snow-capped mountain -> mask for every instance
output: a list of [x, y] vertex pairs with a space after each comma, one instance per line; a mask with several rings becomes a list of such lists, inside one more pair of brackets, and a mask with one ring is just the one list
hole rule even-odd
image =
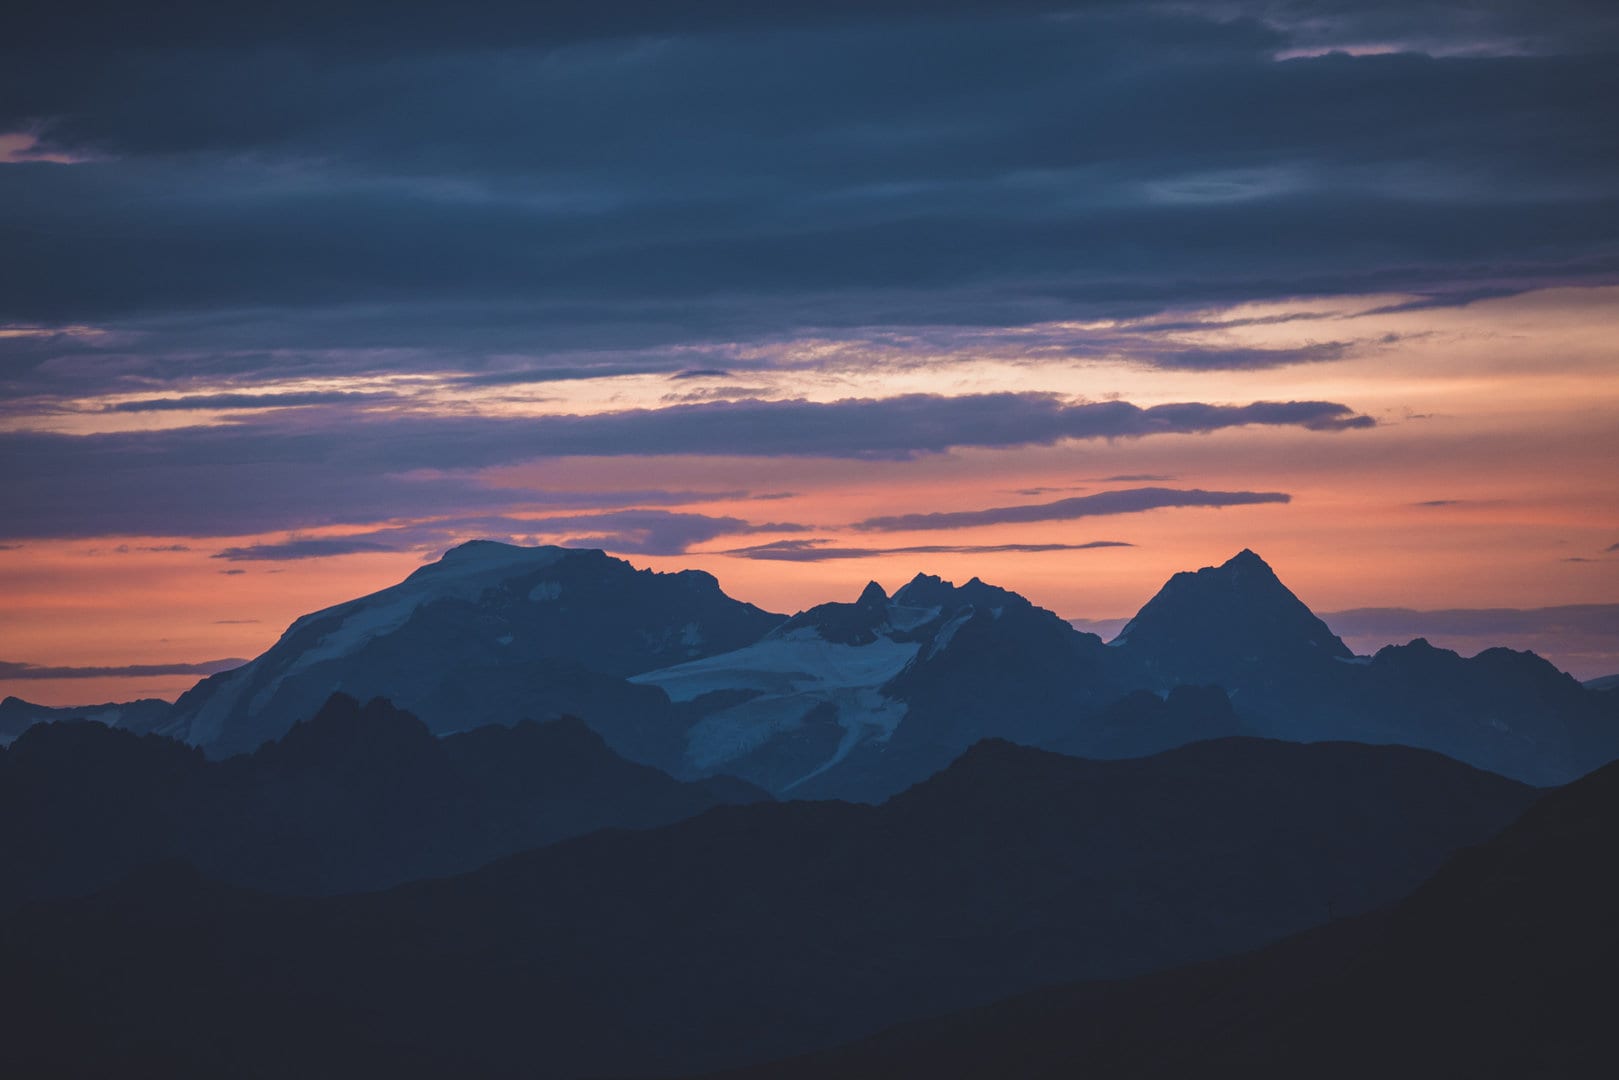
[[645, 760], [650, 755], [621, 745], [638, 729], [673, 729], [663, 694], [623, 682], [626, 675], [733, 649], [756, 640], [783, 618], [725, 596], [712, 576], [697, 570], [666, 574], [637, 569], [600, 551], [474, 541], [463, 544], [391, 588], [302, 617], [267, 652], [240, 668], [205, 679], [180, 699], [161, 731], [220, 755], [253, 749], [315, 713], [334, 691], [362, 698], [385, 696], [439, 732], [530, 718], [543, 721], [569, 712], [587, 718], [616, 748]]
[[924, 607], [893, 600], [873, 581], [854, 604], [828, 603], [798, 614], [755, 643], [738, 650], [633, 676], [631, 682], [660, 688], [676, 703], [689, 704], [698, 717], [685, 734], [685, 759], [696, 772], [729, 771], [741, 775], [764, 774], [774, 788], [785, 793], [842, 762], [856, 745], [867, 740], [887, 741], [906, 714], [907, 705], [883, 689], [923, 653], [948, 646], [950, 620], [939, 606]]
[[825, 603], [795, 616], [754, 644], [735, 651], [637, 675], [630, 681], [660, 688], [695, 717], [685, 734], [685, 763], [693, 772], [728, 771], [781, 793], [877, 800], [928, 776], [982, 737], [997, 736], [1035, 742], [1073, 725], [1085, 703], [1097, 703], [1117, 686], [1101, 665], [1106, 651], [1100, 642], [1018, 595], [974, 579], [961, 586], [920, 574], [891, 597], [873, 581], [854, 603]]
[[[394, 587], [299, 618], [270, 650], [240, 668], [204, 679], [166, 711], [159, 703], [139, 703], [103, 717], [181, 738], [217, 757], [254, 749], [316, 713], [332, 692], [391, 699], [440, 734], [495, 723], [580, 716], [619, 754], [686, 779], [732, 772], [780, 796], [878, 801], [936, 772], [979, 739], [995, 737], [1097, 758], [1136, 756], [1223, 734], [1256, 734], [1295, 741], [1348, 740], [1421, 746], [1518, 779], [1545, 784], [1568, 780], [1619, 755], [1619, 697], [1582, 686], [1534, 655], [1491, 649], [1470, 660], [1420, 642], [1357, 657], [1249, 550], [1216, 567], [1175, 575], [1109, 644], [1014, 593], [974, 579], [960, 586], [921, 574], [890, 596], [874, 582], [852, 603], [823, 603], [788, 619], [731, 599], [706, 572], [652, 573], [598, 551], [474, 542], [453, 549]], [[9, 700], [0, 710], [8, 735], [33, 723], [33, 708]], [[38, 719], [97, 710], [52, 710]]]

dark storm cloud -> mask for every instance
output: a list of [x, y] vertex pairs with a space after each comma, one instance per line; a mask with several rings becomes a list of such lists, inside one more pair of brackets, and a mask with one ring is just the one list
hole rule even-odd
[[213, 427], [81, 436], [29, 433], [0, 434], [0, 456], [12, 466], [0, 474], [0, 499], [11, 511], [0, 518], [0, 537], [135, 535], [225, 536], [397, 518], [507, 511], [531, 503], [583, 497], [487, 487], [464, 471], [549, 457], [662, 455], [789, 456], [900, 460], [957, 448], [1008, 448], [1089, 439], [1200, 433], [1250, 425], [1286, 426], [1333, 434], [1373, 423], [1342, 404], [1323, 402], [1263, 402], [1240, 406], [1181, 402], [1144, 408], [1122, 401], [1074, 404], [1043, 394], [990, 394], [949, 397], [917, 394], [885, 399], [852, 399], [828, 403], [746, 400], [592, 415], [531, 418], [295, 413]]
[[1216, 491], [1141, 488], [1105, 492], [1038, 504], [1001, 507], [977, 510], [910, 514], [874, 517], [855, 524], [855, 528], [867, 531], [915, 531], [965, 528], [1001, 524], [1069, 520], [1094, 516], [1127, 514], [1172, 507], [1223, 507], [1290, 502], [1291, 495], [1276, 492]]
[[[92, 17], [42, 5], [0, 39], [0, 130], [34, 126], [52, 148], [103, 157], [82, 165], [0, 164], [0, 319], [44, 325], [115, 324], [144, 334], [119, 346], [159, 365], [153, 376], [207, 362], [282, 371], [284, 349], [355, 351], [306, 361], [352, 370], [375, 348], [444, 347], [489, 380], [540, 381], [544, 374], [484, 370], [493, 355], [579, 349], [721, 342], [867, 324], [991, 326], [1312, 293], [1403, 291], [1449, 297], [1615, 277], [1619, 214], [1614, 114], [1619, 78], [1597, 9], [1573, 5], [1303, 4], [893, 4], [505, 4], [475, 16], [414, 4], [380, 15], [329, 6], [111, 8]], [[1326, 57], [1276, 62], [1287, 48], [1372, 34], [1386, 41], [1578, 41], [1580, 55]], [[44, 379], [38, 342], [30, 356], [0, 378]], [[646, 370], [689, 369], [690, 358]]]
[[756, 560], [795, 562], [813, 562], [864, 558], [900, 554], [968, 554], [1043, 553], [1061, 551], [1074, 551], [1135, 546], [1129, 543], [1116, 541], [1097, 541], [1073, 544], [1059, 543], [1019, 543], [992, 545], [922, 545], [886, 548], [838, 546], [825, 539], [786, 540], [728, 550], [725, 554]]
[[247, 662], [238, 657], [196, 663], [142, 664], [114, 666], [52, 666], [6, 661], [0, 661], [0, 680], [25, 680], [155, 676], [174, 675], [208, 675], [238, 667]]
[[116, 0], [61, 0], [55, 4], [30, 6], [9, 27], [8, 44], [15, 49], [217, 47], [258, 47], [270, 44], [319, 46], [328, 51], [362, 53], [376, 50], [505, 49], [522, 44], [561, 44], [610, 38], [806, 28], [833, 23], [1015, 12], [1038, 14], [1084, 7], [1106, 7], [1119, 0], [853, 0], [785, 0], [765, 5], [752, 0], [551, 0], [483, 0], [474, 4], [449, 4], [441, 0], [357, 0], [338, 5], [312, 0], [291, 0], [273, 5], [221, 5], [210, 0], [176, 0], [137, 9]]
[[[270, 5], [222, 5], [206, 0], [171, 0], [160, 5], [133, 6], [114, 0], [63, 0], [26, 7], [8, 22], [7, 50], [113, 52], [132, 49], [298, 46], [333, 53], [552, 46], [602, 39], [753, 32], [776, 33], [842, 24], [883, 23], [902, 25], [923, 19], [1053, 15], [1122, 7], [1125, 0], [784, 0], [766, 5], [750, 0], [564, 0], [483, 0], [475, 4], [447, 4], [440, 0], [359, 0], [341, 5], [299, 0]], [[1262, 19], [1283, 31], [1297, 44], [1323, 46], [1401, 41], [1455, 47], [1493, 41], [1543, 47], [1604, 41], [1617, 31], [1611, 6], [1600, 0], [1473, 0], [1465, 4], [1447, 0], [1211, 0], [1202, 6], [1212, 17]], [[1134, 9], [1184, 9], [1185, 4], [1131, 0]]]

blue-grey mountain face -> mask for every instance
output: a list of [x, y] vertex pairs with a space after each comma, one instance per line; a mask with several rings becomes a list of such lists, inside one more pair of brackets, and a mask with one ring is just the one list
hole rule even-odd
[[1116, 637], [1112, 645], [1139, 667], [1142, 676], [1151, 684], [1166, 688], [1182, 684], [1247, 682], [1320, 669], [1328, 662], [1352, 660], [1354, 653], [1281, 582], [1269, 566], [1253, 551], [1244, 550], [1222, 565], [1174, 575]]
[[658, 740], [678, 740], [678, 725], [663, 694], [624, 682], [627, 675], [748, 645], [780, 622], [782, 618], [725, 596], [712, 576], [695, 570], [666, 575], [640, 570], [598, 551], [550, 547], [528, 548], [477, 540], [454, 549], [396, 586], [298, 619], [271, 649], [243, 667], [205, 679], [178, 701], [162, 732], [186, 740], [217, 756], [250, 750], [284, 732], [338, 691], [363, 699], [382, 695], [416, 715], [434, 731], [571, 714], [585, 718], [617, 748], [645, 760], [667, 753]]
[[1247, 731], [1300, 742], [1330, 739], [1402, 744], [1432, 749], [1483, 768], [1538, 784], [1563, 783], [1619, 756], [1619, 717], [1609, 701], [1533, 654], [1494, 648], [1468, 659], [1419, 641], [1383, 649], [1374, 657], [1355, 656], [1276, 576], [1258, 555], [1246, 550], [1220, 566], [1175, 575], [1110, 644], [1128, 669], [1124, 677], [1161, 692], [1189, 682], [1223, 686]]

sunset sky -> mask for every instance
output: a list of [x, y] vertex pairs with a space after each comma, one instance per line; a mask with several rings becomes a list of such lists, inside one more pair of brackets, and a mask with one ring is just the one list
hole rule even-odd
[[[1515, 609], [1619, 603], [1619, 6], [1593, 2], [942, 0], [377, 4], [368, 17], [296, 0], [244, 16], [213, 5], [44, 4], [0, 33], [0, 692], [51, 705], [177, 695], [216, 659], [257, 655], [298, 615], [392, 583], [454, 543], [477, 537], [604, 547], [642, 567], [708, 569], [732, 595], [784, 612], [927, 572], [1006, 585], [1070, 619], [1127, 617], [1170, 575], [1256, 549], [1312, 608]], [[1582, 679], [1619, 670], [1614, 616], [1536, 637], [1499, 610], [1452, 637], [1538, 647]]]

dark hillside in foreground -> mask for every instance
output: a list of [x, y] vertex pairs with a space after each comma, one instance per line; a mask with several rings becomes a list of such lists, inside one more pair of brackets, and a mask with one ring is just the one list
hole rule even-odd
[[337, 694], [317, 714], [252, 754], [210, 763], [198, 749], [155, 735], [139, 736], [93, 723], [58, 723], [33, 727], [0, 755], [0, 903], [103, 889], [144, 864], [183, 857], [217, 880], [286, 893], [331, 893], [380, 888], [410, 880], [467, 871], [497, 858], [605, 827], [646, 827], [670, 823], [724, 803], [769, 799], [762, 791], [722, 777], [688, 784], [616, 756], [579, 720], [483, 727], [438, 739], [412, 716], [380, 700], [364, 705]]
[[1619, 766], [1611, 766], [1545, 797], [1497, 839], [1454, 856], [1435, 877], [1392, 911], [1339, 922], [1253, 954], [1122, 983], [1092, 983], [1028, 994], [990, 1007], [901, 1027], [839, 1050], [730, 1075], [731, 1080], [793, 1080], [925, 1076], [949, 1080], [1091, 1076], [1164, 1079], [1183, 1076], [1499, 1078], [1612, 1076], [1619, 1049], [1612, 1016], [1619, 1005], [1619, 924], [1612, 915], [1619, 905]]
[[0, 982], [18, 1033], [2, 1049], [19, 1061], [40, 1054], [83, 1073], [139, 1050], [177, 1072], [253, 1071], [262, 1076], [409, 1075], [566, 1076], [688, 1071], [749, 1063], [834, 1044], [884, 1027], [1068, 979], [1124, 976], [1252, 948], [1328, 919], [1392, 903], [1430, 875], [1453, 850], [1491, 837], [1536, 797], [1536, 791], [1422, 751], [1228, 739], [1134, 760], [1095, 763], [991, 741], [979, 745], [946, 771], [880, 807], [805, 802], [726, 807], [660, 830], [593, 834], [499, 862], [479, 872], [374, 894], [317, 900], [279, 899], [210, 884], [190, 872], [157, 872], [95, 898], [33, 907], [0, 922]]

